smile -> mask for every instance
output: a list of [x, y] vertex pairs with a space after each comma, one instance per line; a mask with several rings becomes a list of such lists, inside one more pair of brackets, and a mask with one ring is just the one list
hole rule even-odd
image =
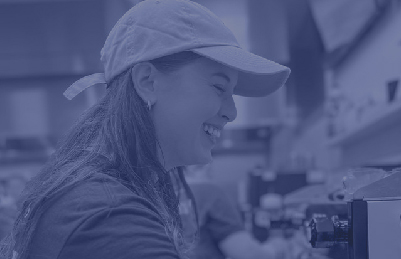
[[212, 125], [208, 124], [204, 124], [204, 130], [206, 133], [207, 134], [216, 138], [219, 138], [221, 134], [221, 130]]

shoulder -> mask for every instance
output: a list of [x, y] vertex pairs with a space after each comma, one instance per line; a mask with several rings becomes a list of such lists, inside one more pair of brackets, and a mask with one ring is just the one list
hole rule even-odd
[[66, 208], [70, 205], [78, 209], [84, 209], [87, 213], [92, 210], [97, 210], [102, 208], [107, 209], [111, 209], [117, 207], [126, 205], [142, 207], [157, 212], [155, 208], [147, 199], [143, 197], [137, 192], [123, 184], [122, 182], [114, 177], [102, 173], [98, 173], [74, 187], [60, 198]]
[[98, 173], [70, 188], [53, 201], [45, 213], [49, 216], [60, 214], [71, 216], [67, 219], [71, 221], [76, 218], [82, 218], [100, 211], [101, 210], [107, 210], [124, 206], [136, 207], [157, 213], [159, 211], [148, 200], [126, 186], [120, 181], [114, 177], [102, 173]]
[[[32, 245], [31, 259], [40, 258], [97, 258], [106, 256], [108, 258], [126, 258], [129, 254], [129, 249], [133, 249], [136, 241], [144, 241], [143, 236], [151, 236], [150, 242], [155, 239], [168, 247], [167, 251], [174, 255], [174, 248], [167, 238], [161, 218], [156, 207], [146, 199], [137, 194], [113, 177], [102, 174], [98, 174], [72, 188], [51, 204], [41, 218]], [[146, 246], [135, 250], [141, 256], [149, 252]], [[144, 256], [142, 258], [153, 258]]]

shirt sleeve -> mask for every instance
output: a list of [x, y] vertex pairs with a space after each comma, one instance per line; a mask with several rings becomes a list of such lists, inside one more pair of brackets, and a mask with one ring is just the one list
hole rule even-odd
[[88, 218], [74, 230], [65, 243], [59, 255], [59, 259], [96, 259], [100, 258], [107, 259], [132, 259], [136, 258], [147, 259], [156, 259], [160, 258], [171, 259], [178, 259], [179, 257], [173, 244], [166, 234], [165, 229], [158, 215], [145, 207], [125, 206], [121, 206], [116, 208], [102, 210]]
[[224, 191], [219, 188], [216, 185], [213, 189], [211, 186], [213, 197], [213, 201], [209, 210], [208, 211], [208, 216], [206, 222], [206, 226], [215, 240], [218, 242], [220, 242], [230, 235], [236, 232], [244, 230], [244, 228], [239, 211], [232, 200], [228, 196]]

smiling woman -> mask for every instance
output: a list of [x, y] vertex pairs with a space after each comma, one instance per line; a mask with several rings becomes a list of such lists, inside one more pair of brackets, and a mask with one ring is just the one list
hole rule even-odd
[[[237, 81], [238, 71], [206, 58], [202, 57], [171, 73], [161, 73], [157, 70], [146, 69], [149, 73], [138, 75], [139, 71], [135, 74], [140, 77], [152, 78], [154, 84], [146, 84], [144, 80], [135, 84], [137, 92], [155, 105], [152, 109], [152, 115], [155, 125], [157, 137], [164, 153], [164, 167], [169, 170], [178, 166], [194, 164], [203, 164], [211, 161], [211, 149], [216, 142], [218, 132], [222, 130], [225, 124], [235, 119], [236, 115], [235, 105], [232, 97], [232, 93]], [[150, 90], [145, 87], [150, 86], [154, 87]], [[141, 66], [150, 66], [143, 63]]]
[[[64, 94], [69, 100], [91, 85], [107, 84], [107, 94], [82, 116], [38, 175], [29, 182], [22, 196], [20, 211], [12, 233], [2, 243], [1, 250], [3, 258], [23, 259], [62, 258], [118, 258], [139, 258], [143, 259], [164, 258], [186, 258], [189, 247], [187, 241], [183, 239], [177, 199], [169, 172], [177, 173], [190, 198], [191, 194], [182, 174], [182, 166], [206, 163], [211, 161], [211, 150], [225, 125], [235, 119], [236, 113], [233, 94], [248, 96], [264, 96], [284, 85], [290, 69], [247, 52], [240, 47], [230, 30], [212, 13], [198, 4], [185, 0], [145, 0], [132, 8], [120, 19], [110, 33], [101, 52], [101, 60], [104, 65], [104, 72], [85, 77], [72, 84]], [[258, 77], [254, 85], [245, 84], [248, 77]]]

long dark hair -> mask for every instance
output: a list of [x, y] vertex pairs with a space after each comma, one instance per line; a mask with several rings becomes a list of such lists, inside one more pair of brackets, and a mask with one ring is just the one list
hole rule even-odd
[[[29, 254], [30, 244], [41, 216], [55, 199], [86, 179], [97, 173], [105, 173], [113, 176], [127, 184], [136, 192], [146, 198], [157, 207], [164, 223], [166, 232], [173, 242], [180, 256], [185, 259], [186, 246], [181, 234], [181, 225], [178, 210], [178, 202], [168, 173], [163, 167], [157, 156], [158, 142], [156, 136], [154, 125], [146, 104], [135, 91], [131, 77], [130, 68], [112, 80], [105, 95], [100, 101], [85, 112], [72, 128], [60, 144], [60, 146], [40, 171], [27, 185], [20, 199], [20, 210], [12, 232], [7, 238], [3, 240], [0, 249], [2, 258], [12, 258], [14, 252], [18, 253], [17, 259], [25, 259]], [[169, 73], [201, 57], [193, 52], [182, 52], [149, 61], [161, 72]], [[184, 180], [183, 185], [187, 192], [191, 192]]]

